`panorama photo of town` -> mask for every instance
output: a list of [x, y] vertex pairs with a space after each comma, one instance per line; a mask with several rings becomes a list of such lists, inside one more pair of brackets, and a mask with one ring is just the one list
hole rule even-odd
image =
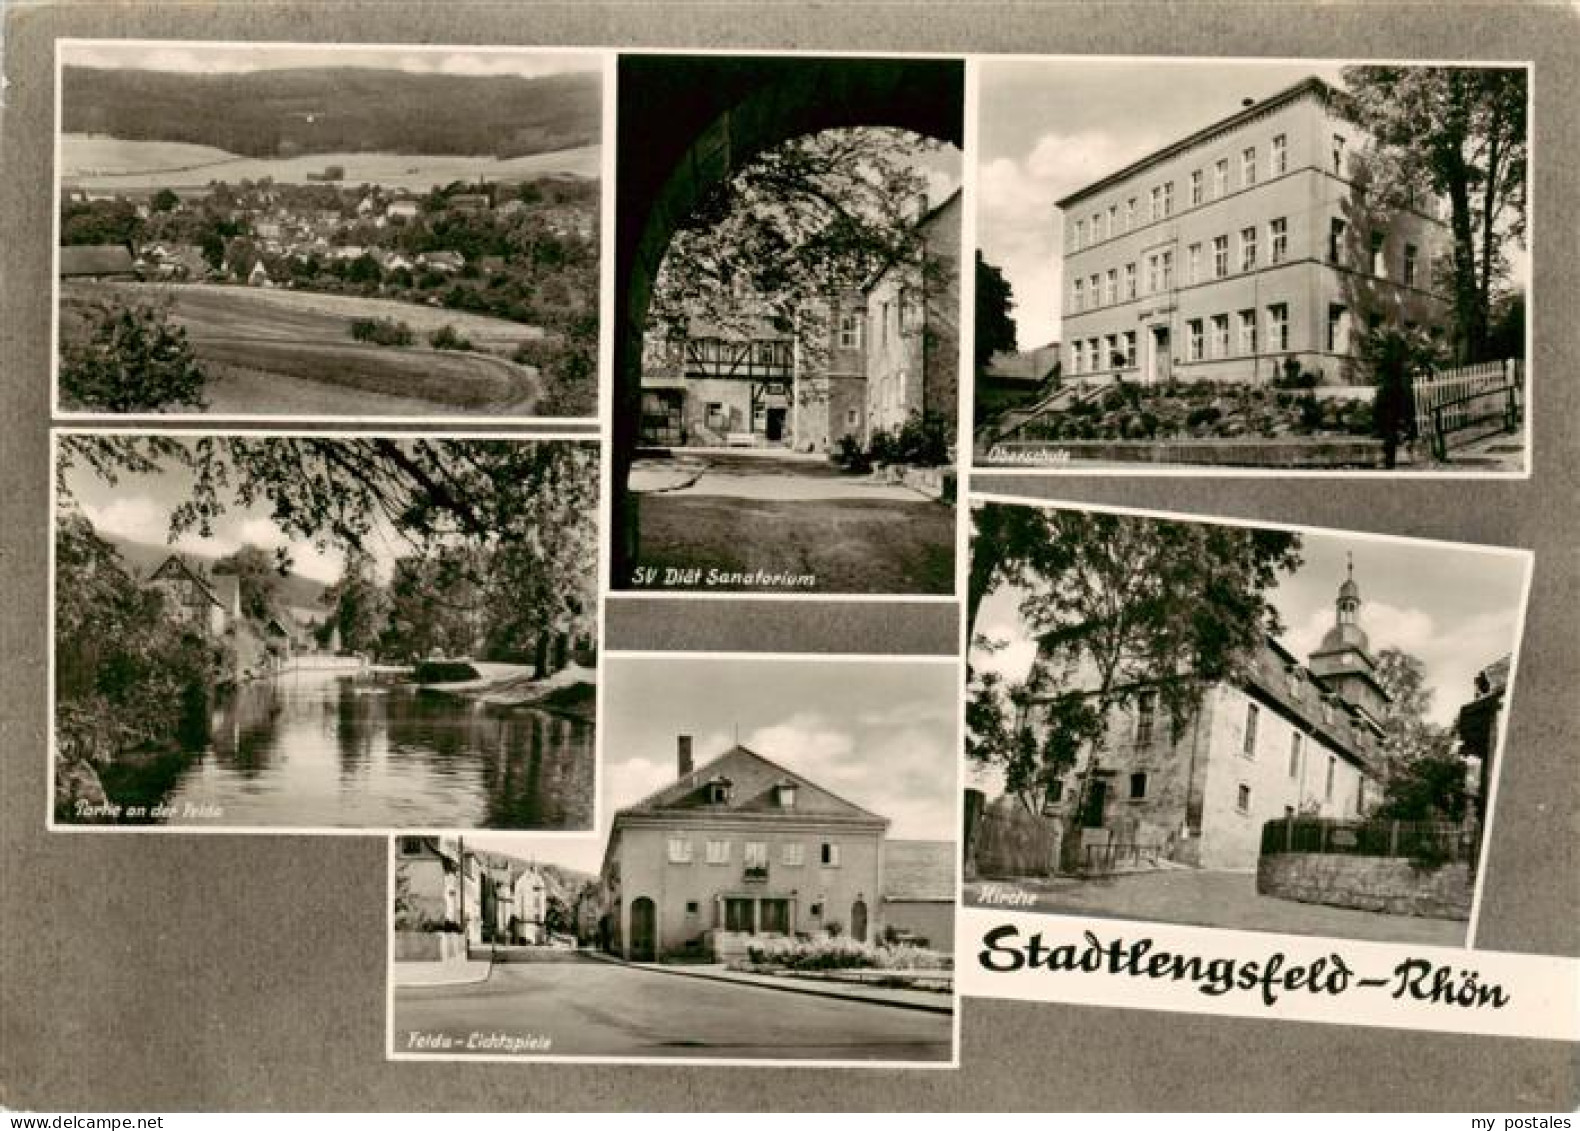
[[594, 817], [597, 678], [598, 451], [591, 440], [501, 440], [307, 435], [66, 433], [57, 437], [53, 563], [53, 828], [314, 829], [488, 828], [592, 831]]
[[590, 52], [70, 41], [59, 49], [57, 398], [61, 412], [200, 414], [286, 418], [596, 418], [603, 57]]
[[1527, 471], [1528, 74], [1524, 67], [1345, 65], [1323, 61], [989, 60], [982, 66], [973, 452], [979, 467], [1014, 468], [1369, 470], [1517, 476]]
[[952, 595], [955, 591], [958, 429], [963, 67], [954, 61], [628, 56], [620, 59], [616, 243], [611, 588], [638, 591]]
[[971, 640], [967, 694], [965, 901], [972, 906], [1454, 947], [1467, 945], [1532, 561], [1525, 551], [1322, 530], [1239, 525], [984, 500], [973, 505]]
[[547, 839], [518, 834], [400, 836], [391, 841], [391, 1053], [398, 1058], [606, 1059], [948, 1065], [955, 1059], [954, 927], [958, 882], [958, 666], [951, 658], [908, 659], [610, 654], [607, 663], [605, 805], [597, 837]]

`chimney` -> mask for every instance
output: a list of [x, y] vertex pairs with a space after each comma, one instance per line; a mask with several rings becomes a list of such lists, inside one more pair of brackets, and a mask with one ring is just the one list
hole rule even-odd
[[688, 735], [680, 735], [677, 741], [677, 754], [678, 770], [677, 777], [683, 778], [689, 775], [693, 770], [692, 747], [692, 737]]

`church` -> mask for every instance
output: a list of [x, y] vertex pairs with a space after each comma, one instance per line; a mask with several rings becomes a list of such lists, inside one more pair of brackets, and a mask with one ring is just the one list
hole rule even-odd
[[[1106, 743], [1049, 786], [1041, 814], [1060, 830], [1068, 828], [1072, 811], [1080, 816], [1082, 870], [1089, 873], [1136, 870], [1175, 864], [1221, 870], [1254, 870], [1264, 823], [1297, 815], [1341, 820], [1358, 818], [1382, 797], [1377, 772], [1389, 695], [1379, 680], [1361, 617], [1362, 599], [1351, 563], [1336, 596], [1334, 624], [1304, 663], [1268, 635], [1234, 678], [1208, 687], [1194, 716], [1177, 729], [1149, 694], [1110, 715]], [[994, 874], [992, 836], [976, 860], [982, 874]], [[1040, 705], [1034, 698], [1025, 709], [1035, 729]]]

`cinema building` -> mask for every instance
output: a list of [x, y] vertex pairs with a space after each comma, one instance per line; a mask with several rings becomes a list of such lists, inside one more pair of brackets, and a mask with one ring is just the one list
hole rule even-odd
[[1056, 201], [1063, 220], [1063, 373], [1091, 383], [1193, 381], [1268, 382], [1292, 359], [1327, 384], [1365, 384], [1355, 367], [1362, 334], [1380, 325], [1413, 328], [1441, 340], [1449, 320], [1448, 303], [1433, 288], [1433, 265], [1448, 253], [1452, 240], [1435, 201], [1422, 201], [1422, 210], [1383, 210], [1369, 205], [1363, 188], [1366, 135], [1336, 112], [1341, 93], [1314, 76], [1140, 159]]

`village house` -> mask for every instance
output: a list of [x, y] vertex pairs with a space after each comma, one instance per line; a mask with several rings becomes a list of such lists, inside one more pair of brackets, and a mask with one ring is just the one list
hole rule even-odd
[[460, 849], [456, 838], [412, 836], [396, 837], [396, 872], [400, 880], [398, 887], [414, 921], [432, 924], [459, 923], [461, 911], [460, 884]]
[[420, 207], [417, 201], [409, 199], [397, 199], [389, 202], [385, 210], [385, 216], [392, 222], [399, 222], [403, 223], [416, 220], [420, 213]]
[[[1207, 687], [1192, 718], [1176, 728], [1153, 694], [1143, 692], [1134, 706], [1112, 711], [1103, 748], [1084, 751], [1079, 763], [1049, 785], [1040, 810], [1048, 830], [1061, 838], [1072, 823], [1080, 829], [1082, 869], [1100, 872], [1172, 863], [1212, 869], [1249, 870], [1256, 866], [1265, 821], [1300, 816], [1358, 820], [1382, 797], [1377, 777], [1388, 696], [1378, 681], [1366, 633], [1360, 625], [1361, 593], [1350, 575], [1337, 591], [1334, 624], [1305, 665], [1269, 635], [1243, 666], [1239, 677]], [[984, 875], [1003, 873], [994, 836], [977, 837], [976, 869]], [[1047, 729], [1049, 696], [1032, 696], [1022, 710], [1035, 733]], [[1002, 796], [985, 813], [983, 831], [1010, 820], [1019, 800]], [[1047, 687], [1067, 686], [1076, 672], [1049, 670], [1049, 657], [1038, 654]]]
[[458, 252], [445, 250], [420, 253], [417, 261], [419, 265], [439, 272], [448, 274], [460, 271], [465, 265], [465, 258]]
[[701, 767], [693, 766], [690, 736], [678, 739], [676, 781], [615, 814], [600, 875], [603, 947], [628, 960], [651, 961], [670, 956], [703, 955], [720, 960], [742, 956], [752, 938], [844, 934], [863, 943], [882, 937], [884, 852], [888, 820], [853, 804], [738, 744]]
[[1449, 316], [1446, 303], [1434, 289], [1433, 266], [1446, 252], [1451, 238], [1430, 200], [1416, 210], [1385, 211], [1367, 206], [1360, 156], [1367, 137], [1336, 112], [1337, 91], [1313, 76], [1094, 181], [1056, 202], [1063, 215], [1063, 374], [1106, 384], [1120, 378], [1154, 384], [1174, 380], [1270, 381], [1290, 358], [1330, 384], [1364, 384], [1355, 372], [1361, 332], [1380, 325], [1413, 328], [1440, 339]]

